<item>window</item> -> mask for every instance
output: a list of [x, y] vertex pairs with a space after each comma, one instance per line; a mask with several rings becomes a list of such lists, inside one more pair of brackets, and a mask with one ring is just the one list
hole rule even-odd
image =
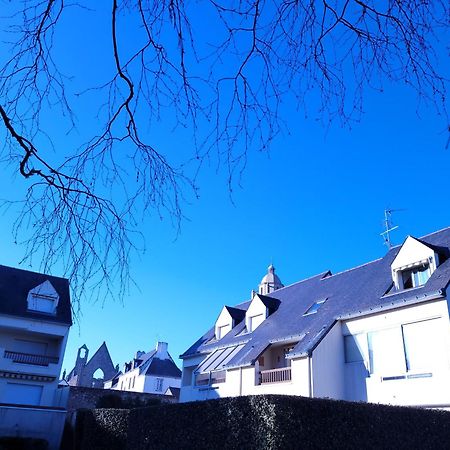
[[43, 386], [27, 384], [13, 383], [6, 383], [3, 389], [0, 397], [0, 401], [3, 403], [19, 404], [26, 405], [34, 405], [39, 406], [40, 404], [43, 390]]
[[55, 302], [54, 298], [33, 294], [32, 294], [31, 298], [28, 303], [28, 309], [30, 310], [42, 312], [49, 313], [49, 314], [54, 313], [54, 306]]
[[226, 371], [218, 371], [216, 372], [212, 372], [211, 375], [211, 384], [213, 384], [222, 383], [226, 381]]
[[264, 314], [257, 314], [259, 315], [252, 316], [248, 318], [248, 330], [249, 332], [253, 332], [264, 320]]
[[406, 362], [407, 370], [415, 372], [427, 371], [444, 360], [445, 354], [444, 345], [440, 336], [440, 323], [438, 319], [433, 319], [424, 321], [408, 324], [402, 326]]
[[156, 378], [155, 390], [158, 392], [160, 392], [162, 391], [163, 383], [163, 378]]
[[195, 385], [198, 386], [208, 386], [212, 384], [224, 383], [226, 380], [226, 371], [224, 370], [222, 371], [214, 371], [207, 373], [198, 373], [196, 376]]
[[320, 308], [326, 301], [326, 299], [322, 299], [322, 300], [317, 301], [312, 304], [303, 315], [304, 316], [317, 313], [317, 312]]
[[217, 339], [221, 339], [223, 337], [230, 331], [231, 331], [231, 324], [225, 324], [227, 325], [219, 326], [217, 329]]
[[405, 372], [405, 362], [402, 336], [400, 327], [387, 329], [369, 333], [368, 336], [369, 351], [370, 367], [370, 373], [385, 375], [391, 375]]
[[429, 264], [421, 264], [423, 265], [413, 267], [405, 270], [401, 271], [401, 275], [402, 279], [403, 289], [408, 289], [421, 286], [425, 284], [430, 277], [430, 271]]
[[45, 282], [29, 291], [27, 299], [28, 310], [50, 314], [55, 314], [59, 299], [59, 295], [53, 287], [51, 283], [47, 280]]

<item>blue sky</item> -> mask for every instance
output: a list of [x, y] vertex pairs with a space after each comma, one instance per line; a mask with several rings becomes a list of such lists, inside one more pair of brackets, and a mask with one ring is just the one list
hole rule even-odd
[[[112, 301], [82, 304], [82, 317], [72, 326], [63, 367], [71, 370], [79, 346], [86, 343], [92, 354], [105, 340], [115, 364], [131, 359], [137, 350], [150, 350], [158, 340], [168, 341], [170, 352], [175, 359], [212, 325], [224, 304], [232, 305], [248, 299], [251, 289], [255, 289], [271, 261], [285, 286], [328, 269], [338, 272], [383, 256], [386, 251], [380, 236], [384, 208], [401, 209], [392, 216], [399, 229], [392, 234], [393, 241], [399, 245], [407, 235], [421, 236], [450, 225], [450, 211], [448, 199], [448, 174], [450, 166], [450, 150], [445, 149], [447, 138], [446, 123], [433, 109], [423, 106], [417, 111], [418, 102], [414, 92], [402, 86], [387, 84], [383, 94], [367, 90], [362, 121], [343, 128], [336, 123], [325, 129], [322, 124], [287, 104], [282, 109], [291, 133], [277, 136], [269, 153], [251, 153], [240, 186], [234, 186], [231, 196], [226, 183], [226, 173], [212, 162], [203, 168], [198, 181], [200, 198], [184, 204], [185, 219], [178, 234], [169, 221], [147, 216], [141, 228], [147, 240], [147, 253], [133, 256], [131, 272], [137, 286], [132, 288], [122, 304]], [[15, 213], [11, 211], [0, 220], [2, 265], [17, 266], [22, 256], [21, 247], [14, 245], [10, 229]], [[169, 133], [163, 123], [154, 138], [161, 143], [169, 140], [174, 147], [189, 149], [192, 144], [182, 130]], [[2, 199], [21, 191], [26, 184], [13, 176], [11, 170], [4, 168], [0, 184]]]

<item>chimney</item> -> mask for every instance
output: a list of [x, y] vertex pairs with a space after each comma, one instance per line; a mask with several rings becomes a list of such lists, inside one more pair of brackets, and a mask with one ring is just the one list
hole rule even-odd
[[157, 342], [156, 348], [156, 352], [155, 357], [163, 360], [165, 359], [169, 359], [168, 348], [168, 343], [164, 342]]

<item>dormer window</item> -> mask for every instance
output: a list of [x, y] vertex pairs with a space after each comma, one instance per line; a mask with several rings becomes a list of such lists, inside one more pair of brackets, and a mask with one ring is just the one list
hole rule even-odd
[[425, 284], [431, 276], [429, 264], [424, 262], [423, 264], [401, 271], [402, 282], [403, 284], [403, 289], [408, 289], [421, 286]]
[[30, 311], [39, 312], [49, 314], [56, 314], [56, 309], [58, 304], [59, 298], [58, 294], [50, 282], [48, 280], [29, 291], [27, 299], [27, 309]]
[[220, 338], [224, 337], [230, 330], [231, 332], [232, 324], [228, 324], [221, 326], [217, 327], [217, 331], [216, 338], [218, 339], [222, 339]]
[[253, 316], [249, 316], [248, 319], [247, 324], [248, 332], [252, 332], [266, 319], [265, 314], [258, 314]]
[[419, 240], [409, 236], [405, 241], [391, 265], [392, 275], [393, 281], [397, 290], [417, 288], [425, 285], [428, 280], [436, 269], [439, 263], [439, 257], [435, 248]]
[[216, 322], [215, 327], [215, 339], [220, 340], [231, 331], [236, 325], [242, 321], [245, 316], [245, 311], [234, 307], [224, 306]]
[[258, 294], [255, 294], [247, 310], [245, 318], [246, 322], [246, 329], [249, 333], [254, 331], [258, 327], [278, 308], [280, 301], [274, 298]]

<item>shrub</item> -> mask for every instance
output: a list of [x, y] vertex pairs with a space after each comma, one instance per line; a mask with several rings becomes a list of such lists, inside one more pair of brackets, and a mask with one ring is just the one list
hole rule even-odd
[[144, 399], [136, 397], [137, 398], [130, 397], [125, 399], [118, 395], [112, 394], [108, 394], [99, 398], [96, 404], [96, 408], [103, 408], [126, 409], [130, 409], [160, 405], [161, 404], [161, 400], [157, 398], [148, 398]]
[[27, 438], [15, 437], [0, 437], [0, 450], [48, 450], [48, 442], [44, 439]]
[[440, 448], [450, 442], [450, 416], [448, 412], [320, 399], [312, 399], [299, 397], [270, 395], [230, 398], [182, 404], [164, 404], [154, 407], [129, 410], [106, 410], [86, 411], [83, 428], [83, 449], [127, 449], [132, 450], [199, 449], [267, 449], [276, 450], [296, 448], [309, 449], [341, 449], [418, 448], [425, 449]]

